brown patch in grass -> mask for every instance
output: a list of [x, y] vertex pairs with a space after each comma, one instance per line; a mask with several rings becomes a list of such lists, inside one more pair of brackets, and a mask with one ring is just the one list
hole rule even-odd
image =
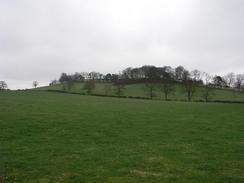
[[158, 172], [153, 172], [145, 171], [135, 170], [131, 170], [130, 173], [138, 175], [142, 177], [149, 177], [150, 176], [155, 177], [159, 177], [163, 176], [163, 174]]

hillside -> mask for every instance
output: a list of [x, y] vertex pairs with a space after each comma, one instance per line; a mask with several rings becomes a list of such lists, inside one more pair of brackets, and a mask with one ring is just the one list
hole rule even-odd
[[[216, 89], [216, 88], [211, 91], [210, 97], [210, 101], [243, 101], [244, 103], [244, 93], [233, 91], [229, 89]], [[142, 97], [148, 97], [147, 92], [148, 94], [145, 84], [128, 84], [130, 85], [125, 85], [125, 90], [124, 88], [123, 96]], [[114, 86], [110, 83], [96, 83], [96, 87], [93, 93], [96, 94], [102, 95], [106, 95], [105, 91], [106, 84], [108, 86], [109, 90], [110, 91], [106, 94], [108, 95], [115, 95], [115, 91]], [[186, 98], [186, 94], [183, 89], [179, 85], [175, 85], [175, 92], [171, 94], [167, 97], [171, 100], [180, 101], [184, 101], [188, 98]], [[202, 101], [204, 100], [203, 96], [203, 92], [201, 87], [198, 87], [193, 97], [193, 101]], [[85, 92], [83, 88], [84, 83], [75, 83], [70, 92], [73, 92], [80, 93], [84, 94]], [[63, 86], [59, 84], [57, 85], [50, 86], [38, 88], [37, 90], [63, 90]], [[157, 95], [153, 98], [155, 99], [163, 99], [164, 97], [163, 93], [157, 87], [155, 94]]]

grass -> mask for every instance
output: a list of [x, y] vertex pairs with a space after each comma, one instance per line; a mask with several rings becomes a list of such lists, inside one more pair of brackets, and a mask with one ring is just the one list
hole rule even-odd
[[[239, 92], [230, 90], [231, 89], [213, 89], [210, 96], [210, 101], [215, 101], [240, 101], [244, 102], [244, 93]], [[131, 85], [126, 85], [125, 88], [123, 95], [125, 96], [140, 97], [148, 97], [146, 89], [145, 84], [129, 84]], [[169, 99], [172, 100], [176, 100], [180, 101], [187, 100], [186, 94], [183, 89], [179, 85], [175, 85], [175, 92], [169, 95]], [[95, 94], [102, 94], [102, 95], [106, 94], [105, 91], [105, 85], [109, 85], [111, 86], [110, 90], [108, 94], [111, 95], [115, 95], [115, 91], [113, 86], [112, 84], [104, 83], [97, 83], [96, 86], [95, 90], [92, 92]], [[197, 101], [202, 100], [204, 101], [202, 88], [201, 90], [200, 86], [199, 88], [197, 88], [196, 92], [193, 97], [193, 101]], [[71, 91], [72, 92], [85, 93], [83, 89], [83, 83], [75, 83]], [[40, 90], [62, 90], [62, 85], [53, 85], [55, 86], [50, 86], [39, 88], [37, 89]], [[154, 99], [164, 99], [164, 95], [158, 88], [155, 92], [156, 96], [155, 95]]]
[[24, 92], [0, 92], [0, 182], [37, 182], [44, 183], [51, 182], [128, 183], [136, 182], [143, 183], [164, 182], [199, 183], [203, 182], [234, 183], [244, 182], [244, 122], [244, 104], [197, 103], [173, 102], [96, 97], [38, 91], [26, 91]]

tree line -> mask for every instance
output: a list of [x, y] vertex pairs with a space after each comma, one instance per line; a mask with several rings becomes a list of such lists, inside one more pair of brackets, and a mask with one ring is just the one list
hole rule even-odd
[[[176, 84], [181, 85], [182, 90], [186, 95], [188, 101], [191, 101], [195, 93], [197, 88], [201, 88], [203, 94], [202, 95], [205, 101], [208, 101], [212, 93], [214, 88], [227, 88], [232, 89], [238, 91], [243, 91], [244, 87], [244, 74], [239, 74], [229, 73], [224, 76], [212, 76], [208, 73], [202, 72], [196, 69], [192, 71], [189, 71], [182, 66], [180, 66], [173, 68], [169, 66], [159, 67], [148, 65], [136, 68], [129, 67], [123, 70], [117, 74], [111, 73], [104, 74], [97, 72], [78, 72], [71, 74], [62, 73], [59, 79], [51, 81], [50, 85], [62, 84], [64, 90], [70, 91], [75, 83], [80, 82], [84, 82], [83, 88], [87, 94], [91, 94], [95, 88], [97, 82], [112, 83], [115, 89], [116, 96], [122, 96], [126, 84], [143, 83], [145, 84], [145, 90], [147, 93], [148, 97], [152, 99], [155, 95], [155, 91], [159, 89], [162, 91], [165, 100], [168, 100], [168, 96], [175, 91]], [[106, 94], [111, 89], [111, 85], [105, 85], [104, 90]]]
[[[244, 90], [244, 74], [235, 74], [231, 72], [223, 76], [216, 75], [212, 76], [206, 72], [202, 72], [196, 69], [192, 71], [187, 70], [183, 66], [179, 66], [175, 68], [169, 66], [159, 67], [154, 66], [150, 65], [144, 65], [144, 66], [135, 68], [129, 67], [125, 69], [118, 73], [110, 73], [104, 74], [97, 72], [76, 72], [73, 74], [62, 73], [58, 80], [52, 80], [49, 85], [61, 84], [64, 90], [69, 91], [73, 88], [74, 84], [78, 82], [84, 83], [83, 88], [87, 94], [91, 94], [95, 88], [97, 82], [112, 83], [115, 90], [115, 94], [118, 96], [122, 96], [125, 88], [125, 84], [144, 83], [145, 87], [145, 91], [148, 97], [152, 99], [156, 94], [156, 92], [159, 88], [163, 95], [165, 100], [168, 100], [168, 96], [176, 90], [175, 85], [181, 86], [181, 90], [185, 93], [188, 101], [191, 101], [195, 93], [197, 88], [201, 88], [203, 94], [202, 95], [205, 101], [208, 101], [212, 94], [214, 88], [226, 88], [241, 92]], [[4, 81], [0, 81], [0, 91], [7, 90], [9, 85]], [[108, 95], [111, 88], [111, 84], [105, 84], [104, 87], [104, 92]], [[33, 85], [34, 89], [38, 86], [38, 82], [34, 80]]]

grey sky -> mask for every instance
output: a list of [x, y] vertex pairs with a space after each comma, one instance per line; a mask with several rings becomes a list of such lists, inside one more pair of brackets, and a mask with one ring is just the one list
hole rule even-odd
[[232, 71], [238, 73], [244, 73], [244, 0], [125, 0], [121, 1], [111, 0], [0, 0], [0, 80], [5, 80], [11, 88], [20, 88], [31, 87], [32, 81], [37, 80], [43, 85], [47, 84], [50, 80], [58, 77], [61, 72], [71, 73], [77, 71], [117, 72], [128, 66], [135, 67], [147, 64], [159, 66], [169, 65], [174, 67], [180, 64], [190, 70], [195, 68], [213, 74], [222, 74]]

